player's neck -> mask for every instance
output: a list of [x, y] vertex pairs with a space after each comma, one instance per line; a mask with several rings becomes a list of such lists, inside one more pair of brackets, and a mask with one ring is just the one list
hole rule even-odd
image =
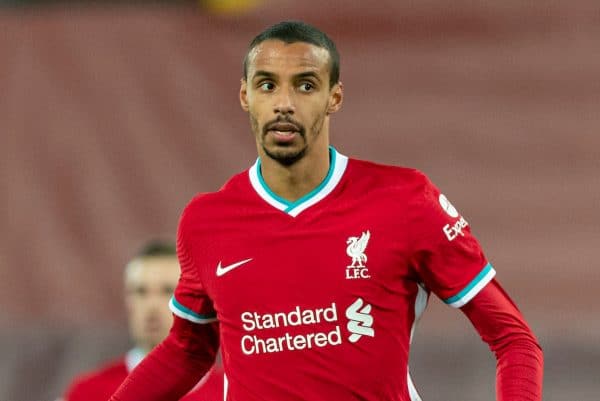
[[330, 161], [329, 146], [311, 149], [307, 154], [291, 166], [285, 166], [267, 157], [261, 157], [261, 173], [264, 180], [270, 190], [280, 197], [288, 201], [293, 202], [299, 199], [312, 191], [324, 180], [328, 173], [330, 165]]

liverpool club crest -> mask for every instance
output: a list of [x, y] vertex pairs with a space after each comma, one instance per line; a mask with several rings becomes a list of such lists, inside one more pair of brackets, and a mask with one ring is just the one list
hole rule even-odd
[[368, 231], [363, 232], [360, 237], [353, 236], [348, 238], [346, 242], [347, 244], [346, 253], [351, 259], [351, 264], [347, 266], [346, 273], [346, 279], [369, 278], [368, 270], [366, 266], [367, 256], [365, 252], [370, 238], [370, 231]]

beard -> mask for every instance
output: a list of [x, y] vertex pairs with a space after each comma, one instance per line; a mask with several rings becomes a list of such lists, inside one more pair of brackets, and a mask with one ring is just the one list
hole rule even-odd
[[[254, 133], [260, 135], [259, 142], [266, 156], [280, 164], [287, 167], [294, 164], [303, 158], [306, 154], [308, 147], [306, 128], [301, 124], [288, 116], [279, 116], [275, 119], [268, 122], [260, 128], [258, 120], [250, 113], [251, 126]], [[269, 146], [265, 140], [268, 132], [274, 123], [287, 123], [294, 124], [297, 128], [297, 134], [299, 138], [303, 143], [300, 149], [292, 143], [279, 143], [274, 146]], [[324, 122], [325, 116], [319, 116], [311, 126], [309, 132], [311, 139], [317, 138], [322, 128]]]
[[303, 158], [306, 152], [306, 145], [301, 149], [297, 151], [290, 151], [284, 152], [275, 150], [274, 152], [270, 150], [263, 144], [262, 148], [266, 155], [273, 160], [277, 161], [281, 165], [288, 167], [294, 164], [298, 161]]

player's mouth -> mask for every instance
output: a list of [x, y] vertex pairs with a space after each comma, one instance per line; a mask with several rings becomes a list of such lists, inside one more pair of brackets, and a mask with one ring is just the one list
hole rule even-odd
[[144, 324], [144, 328], [146, 332], [151, 333], [155, 333], [159, 332], [163, 329], [163, 325], [161, 323], [160, 319], [153, 318], [149, 318], [145, 320]]
[[293, 123], [287, 122], [278, 122], [270, 124], [266, 127], [266, 133], [273, 136], [276, 141], [282, 143], [288, 143], [293, 141], [297, 136], [301, 134], [302, 130], [299, 126]]

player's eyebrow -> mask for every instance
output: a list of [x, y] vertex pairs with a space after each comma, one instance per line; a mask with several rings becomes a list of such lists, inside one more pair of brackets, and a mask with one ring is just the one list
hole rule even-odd
[[268, 71], [262, 70], [257, 70], [252, 78], [253, 80], [257, 78], [267, 78], [274, 79], [276, 76], [277, 75], [273, 73]]
[[308, 71], [304, 72], [294, 75], [294, 78], [298, 79], [305, 78], [312, 78], [318, 81], [319, 82], [321, 82], [321, 80], [319, 76], [316, 72], [312, 71]]
[[[319, 76], [316, 72], [312, 71], [306, 71], [294, 75], [293, 78], [297, 80], [304, 78], [313, 78], [318, 82], [322, 82]], [[252, 78], [254, 80], [260, 78], [275, 79], [277, 76], [277, 74], [264, 70], [256, 70]]]

